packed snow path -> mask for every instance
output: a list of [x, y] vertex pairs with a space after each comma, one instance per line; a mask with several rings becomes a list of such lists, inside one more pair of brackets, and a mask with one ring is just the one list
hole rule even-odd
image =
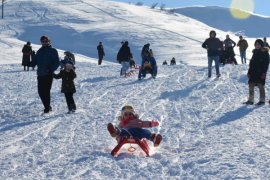
[[[151, 79], [149, 73], [144, 80], [138, 81], [136, 76], [125, 78], [119, 76], [120, 65], [107, 64], [100, 66], [90, 63], [77, 63], [77, 77], [76, 82], [77, 92], [74, 97], [79, 110], [74, 114], [67, 114], [67, 109], [64, 97], [60, 92], [61, 80], [54, 80], [52, 91], [52, 101], [53, 113], [45, 116], [40, 115], [43, 109], [37, 92], [35, 71], [24, 72], [19, 64], [8, 65], [2, 65], [0, 71], [0, 93], [1, 97], [0, 106], [0, 179], [12, 178], [17, 179], [79, 179], [164, 179], [168, 178], [179, 179], [216, 179], [268, 179], [270, 174], [269, 159], [270, 140], [269, 129], [269, 106], [245, 106], [241, 104], [246, 98], [248, 93], [246, 79], [247, 66], [243, 65], [234, 66], [228, 65], [221, 68], [222, 77], [218, 79], [207, 79], [207, 69], [203, 67], [191, 67], [177, 62], [177, 66], [159, 66], [157, 79]], [[149, 120], [154, 119], [161, 122], [161, 126], [152, 130], [162, 134], [164, 139], [160, 147], [155, 149], [149, 141], [152, 156], [146, 159], [138, 147], [133, 155], [128, 153], [124, 148], [118, 158], [111, 157], [110, 152], [117, 143], [107, 132], [106, 124], [110, 122], [116, 123], [120, 108], [126, 104], [132, 104], [142, 119]], [[267, 93], [270, 85], [266, 85]]]

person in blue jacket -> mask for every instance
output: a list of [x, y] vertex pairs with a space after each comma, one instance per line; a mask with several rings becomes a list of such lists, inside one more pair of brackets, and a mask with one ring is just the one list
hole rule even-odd
[[40, 41], [42, 46], [37, 52], [33, 61], [33, 65], [37, 65], [37, 77], [38, 89], [38, 93], [42, 102], [44, 106], [44, 113], [50, 113], [48, 112], [53, 110], [50, 104], [50, 91], [52, 86], [53, 78], [52, 74], [59, 66], [59, 58], [57, 50], [54, 48], [52, 48], [50, 39], [46, 36], [41, 36]]

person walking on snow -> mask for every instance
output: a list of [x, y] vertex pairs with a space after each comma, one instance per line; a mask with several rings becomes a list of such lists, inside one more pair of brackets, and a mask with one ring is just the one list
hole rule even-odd
[[52, 75], [55, 70], [59, 67], [59, 58], [57, 50], [54, 48], [52, 48], [50, 39], [46, 36], [42, 36], [40, 39], [42, 46], [37, 52], [33, 61], [33, 66], [37, 65], [37, 73], [38, 93], [39, 95], [44, 107], [44, 113], [50, 113], [48, 112], [53, 110], [50, 104], [50, 100], [51, 98], [50, 93], [52, 85], [53, 79]]
[[65, 94], [65, 97], [67, 105], [70, 114], [71, 113], [76, 111], [76, 105], [73, 98], [73, 95], [76, 91], [74, 83], [74, 79], [76, 78], [76, 74], [73, 68], [73, 64], [71, 62], [67, 62], [64, 67], [65, 68], [58, 73], [60, 74], [53, 74], [53, 77], [56, 79], [60, 79], [61, 77], [62, 81], [61, 92]]
[[212, 30], [209, 34], [210, 37], [204, 41], [204, 43], [202, 45], [203, 48], [207, 49], [208, 61], [208, 78], [210, 78], [212, 73], [212, 65], [213, 59], [215, 62], [216, 76], [219, 77], [220, 77], [219, 63], [220, 55], [220, 51], [222, 50], [223, 46], [222, 42], [217, 38], [216, 37], [216, 32]]
[[104, 48], [102, 42], [99, 42], [99, 45], [97, 46], [98, 54], [98, 59], [99, 57], [98, 61], [98, 65], [101, 65], [102, 63], [103, 58], [105, 55]]
[[248, 47], [248, 43], [245, 39], [244, 40], [242, 36], [239, 36], [239, 40], [240, 39], [237, 44], [238, 48], [239, 46], [240, 55], [242, 63], [242, 64], [246, 64], [246, 51]]
[[117, 56], [117, 60], [122, 66], [120, 73], [121, 77], [123, 74], [126, 78], [127, 74], [127, 70], [129, 69], [130, 64], [130, 60], [131, 54], [130, 47], [128, 45], [128, 41], [125, 41], [121, 48], [119, 50]]
[[264, 105], [265, 103], [265, 84], [266, 76], [269, 64], [269, 49], [265, 47], [263, 42], [260, 38], [255, 41], [255, 49], [253, 50], [253, 54], [251, 59], [250, 62], [248, 71], [247, 75], [248, 77], [249, 91], [249, 95], [248, 100], [244, 104], [250, 105], [254, 104], [254, 90], [255, 86], [258, 86], [259, 90], [260, 98], [259, 96], [259, 101], [256, 105]]

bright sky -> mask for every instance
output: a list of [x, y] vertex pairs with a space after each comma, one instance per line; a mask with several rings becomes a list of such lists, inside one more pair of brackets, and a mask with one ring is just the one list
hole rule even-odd
[[112, 0], [114, 1], [125, 2], [129, 2], [134, 3], [141, 2], [145, 5], [149, 5], [150, 6], [154, 3], [159, 3], [158, 8], [161, 4], [165, 4], [167, 8], [168, 7], [179, 7], [188, 6], [199, 5], [212, 6], [231, 7], [231, 6], [245, 10], [254, 12], [255, 13], [267, 16], [270, 16], [270, 9], [269, 11], [270, 5], [270, 0]]

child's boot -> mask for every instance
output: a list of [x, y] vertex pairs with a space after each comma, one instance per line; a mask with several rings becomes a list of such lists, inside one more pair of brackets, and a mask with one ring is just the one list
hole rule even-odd
[[150, 140], [151, 142], [152, 140], [154, 144], [154, 148], [155, 147], [159, 146], [162, 140], [162, 136], [159, 134], [157, 134], [157, 135], [153, 133], [152, 135], [151, 133]]
[[117, 137], [115, 136], [119, 135], [119, 130], [118, 129], [114, 127], [112, 123], [109, 123], [107, 126], [107, 128], [109, 132], [112, 137]]

